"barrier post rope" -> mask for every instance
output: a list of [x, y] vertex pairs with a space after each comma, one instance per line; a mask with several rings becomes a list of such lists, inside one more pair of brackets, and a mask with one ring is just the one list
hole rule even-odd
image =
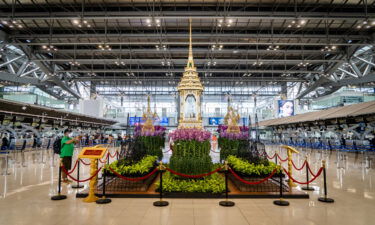
[[312, 191], [316, 190], [314, 188], [309, 186], [309, 169], [308, 158], [309, 157], [305, 156], [306, 168], [306, 187], [301, 187], [302, 190], [308, 191]]
[[326, 163], [324, 159], [322, 162], [323, 171], [324, 183], [324, 197], [319, 197], [318, 200], [322, 202], [329, 203], [333, 203], [334, 201], [334, 199], [330, 198], [327, 197], [327, 191], [326, 174]]
[[279, 183], [279, 200], [277, 200], [273, 201], [274, 204], [280, 206], [289, 206], [289, 202], [283, 199], [283, 191], [282, 184], [283, 186], [282, 181], [283, 178], [282, 165], [280, 161], [280, 172], [279, 176], [280, 174]]
[[109, 165], [110, 156], [110, 152], [108, 150], [107, 157], [107, 165]]
[[62, 159], [60, 159], [59, 173], [58, 182], [58, 194], [54, 196], [51, 197], [51, 200], [62, 200], [67, 198], [67, 196], [66, 195], [62, 195], [61, 192], [61, 183], [62, 167]]
[[160, 175], [159, 178], [160, 179], [159, 184], [160, 182], [159, 189], [159, 201], [156, 201], [152, 204], [157, 207], [162, 207], [170, 205], [168, 201], [163, 201], [162, 198], [163, 193], [162, 195], [163, 189], [162, 182], [163, 178], [162, 180], [163, 171], [164, 172], [166, 168], [165, 167], [162, 163], [162, 161], [159, 162], [159, 167], [158, 167]]
[[275, 158], [275, 164], [278, 165], [278, 155], [276, 151], [275, 152], [275, 156], [274, 154]]
[[116, 152], [116, 159], [119, 160], [119, 153], [117, 149]]
[[[107, 173], [105, 169], [103, 169], [103, 173], [102, 178], [103, 176], [102, 191], [102, 197], [100, 199], [96, 200], [96, 203], [99, 204], [106, 204], [111, 203], [112, 200], [110, 198], [106, 198], [105, 194], [106, 180], [106, 175]], [[109, 161], [109, 158], [108, 159]]]
[[78, 157], [77, 162], [78, 160], [77, 164], [78, 162], [77, 169], [77, 183], [76, 185], [72, 185], [71, 187], [77, 189], [85, 187], [82, 185], [81, 186], [79, 181], [80, 177], [80, 160]]
[[232, 207], [236, 204], [233, 202], [228, 200], [228, 191], [229, 193], [228, 186], [228, 176], [229, 168], [228, 163], [226, 160], [224, 165], [225, 173], [225, 201], [220, 201], [219, 204], [220, 206], [227, 207]]

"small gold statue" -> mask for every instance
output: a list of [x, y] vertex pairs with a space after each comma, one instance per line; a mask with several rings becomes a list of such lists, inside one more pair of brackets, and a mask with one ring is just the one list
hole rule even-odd
[[142, 116], [145, 121], [144, 125], [142, 127], [142, 132], [154, 132], [155, 130], [153, 123], [154, 119], [158, 117], [158, 116], [155, 110], [154, 114], [151, 110], [150, 103], [150, 95], [148, 95], [147, 100], [148, 103], [146, 112], [143, 113], [143, 116]]
[[225, 122], [228, 126], [227, 133], [240, 133], [240, 128], [238, 125], [238, 121], [240, 118], [239, 114], [236, 109], [235, 111], [230, 105], [228, 108], [228, 112], [226, 116], [225, 117]]

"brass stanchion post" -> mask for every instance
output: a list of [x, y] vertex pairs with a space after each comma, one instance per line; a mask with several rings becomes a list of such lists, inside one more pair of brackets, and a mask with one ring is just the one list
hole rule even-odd
[[280, 161], [280, 172], [279, 177], [280, 175], [279, 182], [279, 200], [275, 200], [273, 203], [276, 205], [283, 206], [289, 206], [289, 202], [283, 199], [283, 196], [282, 179], [283, 174], [282, 169], [282, 165]]
[[97, 200], [96, 201], [97, 204], [106, 204], [111, 203], [112, 200], [108, 198], [105, 197], [106, 185], [106, 171], [107, 170], [103, 169], [103, 176], [102, 174], [103, 178], [102, 191], [102, 198], [101, 198]]
[[58, 194], [54, 196], [51, 197], [51, 200], [62, 200], [67, 198], [67, 196], [65, 195], [61, 195], [61, 181], [62, 165], [62, 160], [60, 160], [59, 172], [58, 185]]
[[309, 166], [308, 162], [308, 158], [307, 156], [305, 157], [306, 163], [306, 183], [307, 181], [306, 187], [303, 187], [300, 189], [304, 190], [309, 191], [313, 191], [316, 190], [312, 187], [310, 187], [308, 182], [309, 180], [309, 171], [308, 166]]
[[225, 172], [225, 199], [226, 197], [225, 201], [220, 201], [219, 204], [221, 206], [227, 207], [231, 207], [235, 205], [235, 203], [231, 201], [228, 200], [228, 191], [229, 193], [228, 184], [228, 177], [229, 167], [227, 161], [225, 161], [225, 166], [224, 164]]
[[330, 198], [327, 197], [327, 191], [326, 174], [326, 167], [325, 160], [323, 160], [322, 163], [323, 168], [324, 184], [324, 197], [319, 197], [318, 200], [322, 202], [329, 203], [333, 203], [334, 201], [334, 199]]
[[76, 185], [72, 185], [71, 187], [77, 189], [85, 187], [82, 185], [81, 186], [79, 181], [80, 177], [80, 160], [78, 157], [77, 161], [78, 159], [77, 172], [77, 183]]
[[163, 170], [164, 172], [165, 168], [162, 163], [162, 161], [160, 161], [159, 166], [160, 179], [159, 183], [160, 181], [159, 190], [159, 201], [156, 201], [152, 204], [157, 207], [162, 207], [170, 205], [168, 201], [163, 201], [162, 198], [162, 193], [163, 189], [162, 182], [163, 178], [162, 180]]

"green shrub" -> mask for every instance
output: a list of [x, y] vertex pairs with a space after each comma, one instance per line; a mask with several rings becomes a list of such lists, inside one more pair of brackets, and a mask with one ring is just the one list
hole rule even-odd
[[110, 167], [115, 171], [120, 174], [126, 176], [142, 176], [148, 174], [156, 165], [157, 156], [153, 156], [147, 155], [139, 161], [137, 162], [132, 161], [134, 160], [129, 160], [123, 159], [113, 162], [110, 164], [105, 166], [105, 170], [110, 174], [112, 174], [112, 172], [107, 168]]
[[[223, 193], [225, 190], [225, 182], [224, 177], [216, 173], [204, 178], [200, 179], [177, 179], [171, 173], [167, 172], [163, 176], [163, 192], [174, 192], [197, 193]], [[158, 189], [161, 183], [156, 182], [156, 188]]]
[[270, 174], [276, 168], [280, 168], [276, 164], [267, 160], [260, 162], [256, 164], [255, 163], [251, 163], [248, 161], [231, 155], [227, 157], [227, 161], [230, 167], [236, 171], [236, 172], [246, 176], [253, 176], [257, 177], [261, 176], [266, 176]]
[[220, 148], [220, 160], [226, 160], [229, 155], [233, 155], [238, 156], [242, 154], [244, 152], [248, 151], [249, 143], [248, 145], [248, 140], [236, 139], [230, 139], [222, 137], [219, 137], [218, 141], [218, 145]]
[[135, 140], [135, 141], [137, 144], [137, 150], [138, 150], [144, 154], [148, 155], [152, 155], [157, 156], [159, 160], [161, 160], [163, 156], [162, 149], [164, 147], [165, 141], [165, 137], [157, 136], [138, 136]]
[[211, 146], [208, 140], [202, 142], [194, 140], [179, 140], [174, 143], [173, 149], [173, 153], [170, 159], [170, 169], [183, 173], [191, 175], [195, 175], [209, 172], [212, 167], [212, 160], [209, 155]]

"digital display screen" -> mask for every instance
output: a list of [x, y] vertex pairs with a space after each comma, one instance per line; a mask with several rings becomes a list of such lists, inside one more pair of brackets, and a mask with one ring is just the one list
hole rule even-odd
[[140, 125], [138, 124], [143, 124], [144, 122], [142, 118], [143, 117], [130, 117], [129, 120], [129, 125], [131, 126]]
[[220, 125], [224, 124], [224, 118], [222, 117], [209, 117], [209, 125]]
[[162, 117], [159, 122], [159, 125], [162, 126], [168, 126], [169, 124], [169, 118], [167, 117]]
[[279, 118], [293, 116], [294, 114], [294, 101], [292, 100], [278, 100], [278, 116]]

